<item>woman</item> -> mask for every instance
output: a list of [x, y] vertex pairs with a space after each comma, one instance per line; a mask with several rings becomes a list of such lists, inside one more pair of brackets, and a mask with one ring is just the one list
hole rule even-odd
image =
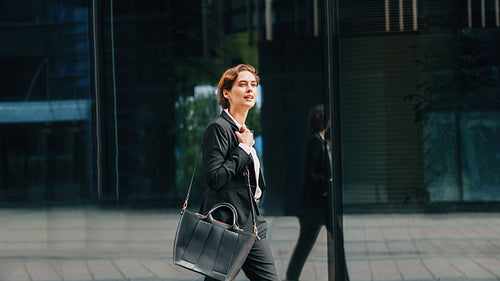
[[325, 138], [325, 134], [330, 127], [330, 121], [325, 114], [324, 105], [317, 105], [311, 109], [308, 118], [308, 122], [313, 132], [307, 143], [304, 176], [304, 187], [302, 197], [301, 211], [299, 216], [300, 230], [299, 238], [288, 267], [286, 280], [299, 280], [302, 269], [323, 225], [326, 225], [329, 232], [331, 233], [331, 228], [327, 218], [327, 187], [332, 180], [330, 167], [331, 159], [331, 143]]
[[[248, 112], [255, 104], [259, 79], [254, 67], [249, 65], [241, 64], [227, 70], [220, 79], [218, 86], [218, 95], [219, 103], [223, 109], [222, 113], [208, 124], [203, 135], [202, 149], [204, 172], [207, 185], [200, 212], [205, 213], [209, 211], [211, 207], [220, 202], [228, 202], [236, 208], [238, 215], [238, 224], [244, 231], [256, 233], [258, 236], [242, 268], [246, 276], [251, 280], [279, 280], [274, 262], [266, 236], [267, 224], [260, 214], [258, 208], [258, 204], [265, 189], [265, 185], [260, 168], [260, 164], [254, 146], [253, 132], [244, 125]], [[230, 217], [222, 208], [214, 215], [217, 219], [228, 222]], [[254, 229], [251, 203], [254, 205], [256, 229]], [[248, 178], [251, 186], [251, 196], [249, 190]], [[204, 280], [215, 280], [207, 276]]]

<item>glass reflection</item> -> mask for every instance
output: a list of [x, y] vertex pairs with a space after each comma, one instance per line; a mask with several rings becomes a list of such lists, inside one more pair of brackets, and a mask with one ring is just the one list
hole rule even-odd
[[298, 211], [298, 218], [300, 225], [300, 233], [288, 266], [286, 276], [286, 280], [299, 280], [304, 265], [318, 237], [319, 232], [323, 226], [326, 226], [329, 236], [333, 236], [332, 231], [331, 222], [328, 218], [328, 201], [327, 190], [332, 181], [331, 168], [332, 147], [330, 141], [324, 136], [330, 127], [330, 120], [328, 112], [326, 112], [324, 104], [314, 106], [309, 112], [308, 119], [308, 124], [312, 132], [306, 144], [306, 148], [304, 168], [303, 185], [301, 200], [297, 207]]
[[[220, 113], [213, 89], [223, 69], [242, 62], [255, 65], [263, 79], [259, 89], [260, 101], [249, 113], [247, 125], [255, 131], [256, 147], [268, 187], [261, 210], [269, 219], [269, 238], [279, 275], [284, 278], [301, 229], [297, 216], [306, 154], [304, 145], [309, 135], [305, 118], [311, 106], [331, 101], [331, 94], [340, 97], [341, 121], [333, 126], [341, 127], [340, 142], [344, 217], [343, 227], [348, 271], [351, 280], [488, 280], [500, 278], [498, 217], [499, 153], [499, 23], [494, 1], [367, 1], [265, 0], [245, 1], [44, 1], [5, 1], [0, 4], [0, 31], [2, 35], [0, 81], [0, 158], [1, 247], [0, 274], [1, 280], [77, 280], [162, 279], [196, 279], [168, 263], [174, 229], [205, 124]], [[326, 228], [321, 228], [303, 269], [302, 280], [329, 280], [331, 246]], [[338, 27], [339, 76], [331, 77], [325, 66], [327, 17], [339, 16], [328, 19]], [[19, 208], [23, 206], [70, 205], [87, 203], [114, 208]], [[203, 192], [202, 167], [196, 174], [193, 202], [201, 203]], [[326, 84], [336, 81], [341, 86], [337, 93], [325, 93]], [[325, 3], [331, 4], [337, 10], [325, 13]], [[125, 208], [144, 207], [148, 210], [112, 209], [119, 206]], [[89, 17], [94, 21], [89, 32]]]
[[[370, 3], [364, 13], [354, 8], [354, 3], [341, 2], [341, 52], [342, 142], [342, 158], [344, 202], [344, 237], [348, 270], [351, 280], [492, 280], [498, 277], [498, 229], [496, 225], [498, 206], [498, 177], [492, 169], [498, 170], [500, 164], [497, 145], [499, 136], [498, 122], [500, 83], [498, 77], [500, 35], [496, 22], [484, 15], [494, 13], [493, 6], [435, 1], [430, 5], [420, 6], [421, 1], [414, 1], [412, 10], [405, 10], [408, 6], [401, 2], [395, 6], [386, 1], [385, 12], [382, 3]], [[381, 22], [385, 17], [386, 26], [374, 24], [365, 29], [355, 25], [368, 14]]]
[[0, 12], [0, 36], [6, 39], [0, 48], [2, 67], [0, 71], [0, 81], [2, 92], [0, 99], [0, 145], [1, 149], [0, 174], [0, 202], [11, 205], [28, 203], [38, 205], [53, 202], [84, 202], [95, 196], [93, 186], [91, 123], [90, 73], [89, 52], [88, 9], [86, 1], [73, 1], [69, 3], [60, 3], [60, 1], [25, 1], [22, 3], [4, 4]]

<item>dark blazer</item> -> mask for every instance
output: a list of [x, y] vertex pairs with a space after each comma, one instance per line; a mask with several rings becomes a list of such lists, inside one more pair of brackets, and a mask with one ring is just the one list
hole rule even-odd
[[[235, 131], [240, 130], [230, 116], [223, 110], [220, 116], [211, 121], [207, 126], [204, 133], [202, 141], [202, 151], [204, 172], [206, 183], [206, 187], [204, 197], [201, 205], [200, 212], [204, 214], [209, 211], [211, 207], [220, 202], [227, 202], [231, 204], [236, 208], [238, 215], [238, 225], [246, 231], [252, 231], [251, 216], [251, 205], [253, 202], [256, 215], [260, 215], [257, 204], [251, 198], [248, 189], [248, 181], [244, 171], [250, 170], [250, 182], [252, 193], [255, 193], [255, 175], [252, 157], [248, 154], [240, 147]], [[214, 216], [221, 221], [229, 222], [229, 213], [222, 211]], [[260, 170], [259, 186], [263, 193], [266, 187]]]
[[322, 139], [318, 133], [314, 133], [309, 139], [307, 143], [304, 173], [303, 199], [301, 208], [303, 214], [317, 214], [326, 212], [327, 204], [327, 187], [331, 180], [330, 158], [328, 152], [329, 145], [328, 141]]

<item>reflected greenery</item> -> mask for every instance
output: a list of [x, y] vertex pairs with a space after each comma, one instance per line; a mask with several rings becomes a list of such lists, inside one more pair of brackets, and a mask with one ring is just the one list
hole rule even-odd
[[[473, 29], [461, 29], [456, 33], [455, 42], [450, 48], [443, 49], [413, 45], [420, 52], [415, 61], [419, 65], [424, 81], [416, 87], [416, 92], [408, 94], [404, 99], [414, 104], [414, 122], [421, 137], [421, 145], [424, 151], [424, 165], [425, 187], [420, 191], [424, 200], [429, 200], [429, 189], [436, 188], [441, 190], [434, 196], [430, 195], [430, 200], [445, 201], [464, 201], [464, 186], [470, 186], [475, 192], [482, 188], [481, 178], [498, 179], [497, 173], [486, 164], [484, 148], [494, 140], [491, 136], [498, 132], [498, 126], [495, 122], [496, 111], [499, 107], [500, 82], [498, 66], [488, 60], [493, 44], [495, 34]], [[452, 71], [446, 71], [448, 67], [442, 58], [448, 56], [452, 58]], [[487, 200], [492, 198], [482, 198]]]
[[[248, 36], [246, 32], [235, 33], [225, 36], [218, 30], [210, 30], [215, 33], [216, 40], [212, 40], [207, 48], [209, 52], [204, 52], [200, 46], [202, 39], [202, 30], [187, 26], [173, 26], [169, 31], [170, 37], [175, 38], [164, 45], [164, 57], [159, 61], [158, 70], [162, 78], [165, 94], [154, 96], [153, 109], [155, 117], [151, 127], [152, 143], [149, 147], [152, 178], [155, 186], [163, 186], [166, 197], [171, 204], [178, 204], [185, 195], [196, 160], [203, 132], [206, 124], [220, 113], [220, 107], [217, 100], [216, 91], [218, 80], [226, 69], [239, 63], [247, 63], [258, 67], [258, 55], [257, 44], [249, 44]], [[198, 165], [193, 184], [192, 199], [197, 200], [204, 187], [202, 166]], [[256, 136], [260, 134], [260, 110], [256, 108], [250, 111], [247, 121], [247, 125], [254, 130]], [[168, 175], [167, 170], [174, 171], [176, 176]], [[170, 108], [175, 110], [166, 110]]]
[[[192, 96], [184, 97], [180, 97], [176, 104], [176, 114], [179, 121], [178, 126], [178, 144], [176, 148], [176, 156], [178, 168], [176, 174], [176, 184], [179, 188], [180, 194], [177, 195], [182, 197], [184, 190], [187, 190], [189, 184], [199, 151], [201, 141], [205, 127], [209, 121], [219, 115], [221, 109], [218, 103], [216, 92], [216, 87], [210, 86], [204, 86]], [[192, 192], [194, 200], [198, 200], [204, 188], [203, 169], [201, 163], [201, 155], [200, 157], [193, 182]], [[255, 107], [250, 110], [247, 120], [247, 125], [254, 130], [255, 136], [260, 135], [260, 109]]]

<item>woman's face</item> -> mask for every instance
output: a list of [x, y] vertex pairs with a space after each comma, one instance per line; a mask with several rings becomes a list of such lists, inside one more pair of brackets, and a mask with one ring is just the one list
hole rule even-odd
[[244, 109], [248, 110], [254, 106], [256, 101], [257, 91], [257, 82], [255, 77], [252, 72], [247, 71], [243, 71], [239, 73], [230, 90], [223, 90], [224, 97], [228, 99], [230, 105], [230, 109], [233, 110]]

